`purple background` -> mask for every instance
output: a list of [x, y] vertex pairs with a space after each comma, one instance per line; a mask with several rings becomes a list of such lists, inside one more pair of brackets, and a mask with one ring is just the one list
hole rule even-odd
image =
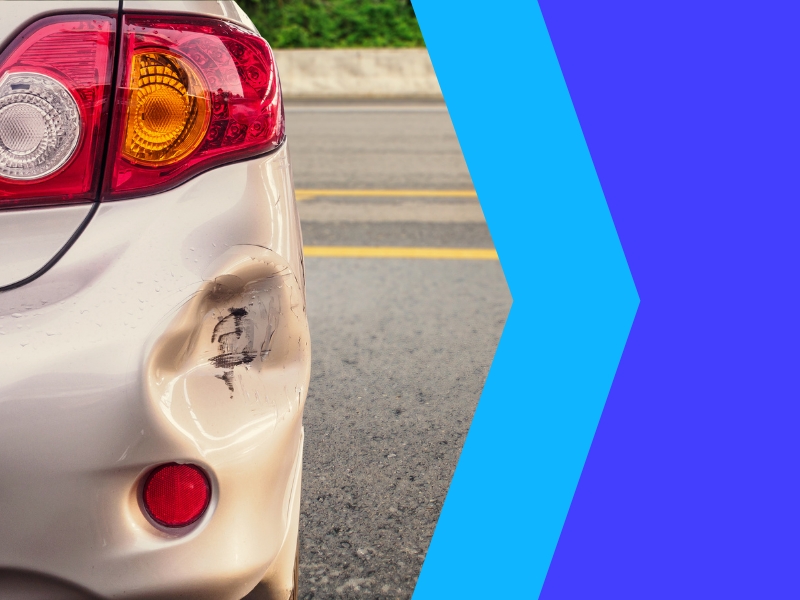
[[591, 598], [800, 598], [798, 535], [800, 456], [800, 360], [798, 327], [800, 259], [800, 165], [798, 115], [800, 111], [800, 2], [676, 2], [540, 0], [540, 6], [641, 299], [641, 303], [540, 597], [545, 600]]

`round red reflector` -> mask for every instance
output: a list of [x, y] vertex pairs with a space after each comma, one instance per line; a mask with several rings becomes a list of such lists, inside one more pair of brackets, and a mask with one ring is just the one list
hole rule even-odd
[[143, 503], [148, 514], [153, 520], [163, 526], [173, 528], [184, 527], [198, 520], [206, 510], [209, 504], [211, 495], [210, 485], [206, 474], [196, 465], [172, 463], [158, 467], [149, 474], [144, 484]]

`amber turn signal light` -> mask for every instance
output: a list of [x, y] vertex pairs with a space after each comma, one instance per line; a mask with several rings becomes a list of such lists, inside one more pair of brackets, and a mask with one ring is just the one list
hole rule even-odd
[[159, 166], [176, 162], [187, 156], [200, 144], [208, 130], [210, 116], [208, 92], [203, 80], [188, 61], [175, 54], [162, 51], [136, 53], [132, 58], [129, 83], [130, 93], [124, 142], [122, 152], [127, 159], [137, 164]]

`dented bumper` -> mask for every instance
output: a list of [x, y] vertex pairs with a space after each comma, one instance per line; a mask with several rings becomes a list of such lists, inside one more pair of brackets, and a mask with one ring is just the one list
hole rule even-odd
[[[279, 567], [294, 556], [302, 451], [302, 414], [309, 378], [310, 356], [300, 232], [286, 147], [269, 156], [215, 169], [168, 193], [102, 205], [88, 227], [62, 260], [35, 282], [0, 295], [0, 494], [0, 589], [61, 590], [64, 596], [240, 598], [270, 570], [278, 587], [287, 576]], [[142, 514], [137, 493], [142, 478], [154, 465], [174, 461], [200, 464], [212, 477], [212, 506], [196, 525], [178, 535], [157, 529]]]

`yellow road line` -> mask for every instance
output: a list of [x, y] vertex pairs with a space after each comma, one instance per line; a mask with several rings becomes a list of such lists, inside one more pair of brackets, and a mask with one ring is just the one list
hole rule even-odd
[[495, 249], [474, 248], [437, 248], [415, 247], [378, 247], [356, 246], [304, 246], [304, 256], [311, 257], [371, 258], [394, 258], [427, 259], [472, 260], [499, 260]]
[[474, 190], [395, 190], [378, 189], [374, 190], [316, 189], [297, 189], [295, 193], [297, 201], [313, 199], [320, 197], [329, 197], [333, 196], [342, 197], [436, 197], [459, 198], [474, 198], [478, 196]]

